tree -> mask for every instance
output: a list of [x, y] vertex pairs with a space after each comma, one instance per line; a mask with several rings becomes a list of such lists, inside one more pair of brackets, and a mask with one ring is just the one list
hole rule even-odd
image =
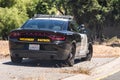
[[7, 32], [7, 33], [11, 30], [18, 27], [19, 26], [26, 20], [34, 16], [34, 14], [58, 14], [58, 12], [63, 15], [70, 15], [74, 16], [74, 18], [79, 25], [82, 24], [84, 24], [88, 26], [93, 32], [95, 36], [96, 34], [98, 38], [101, 38], [102, 34], [102, 31], [104, 27], [108, 26], [112, 26], [112, 27], [120, 25], [120, 0], [0, 0], [0, 33], [3, 32], [1, 33]]
[[0, 0], [0, 7], [4, 7], [3, 8], [7, 7], [11, 7], [15, 5], [16, 4], [16, 0]]
[[23, 22], [27, 19], [29, 18], [25, 15], [27, 14], [25, 14], [21, 12], [21, 13], [15, 8], [10, 9], [8, 8], [0, 8], [0, 25], [1, 23], [0, 28], [0, 33], [2, 34], [3, 38], [4, 39], [5, 39], [4, 36], [9, 35], [7, 34], [11, 31], [10, 30], [17, 28], [21, 26], [22, 23], [23, 25]]
[[20, 27], [27, 19], [33, 17], [33, 15], [37, 13], [42, 14], [49, 14], [49, 10], [47, 9], [50, 9], [48, 3], [43, 0], [34, 0], [36, 1], [30, 0], [0, 0], [0, 33], [4, 40], [6, 35], [7, 36], [9, 32], [13, 29]]
[[54, 0], [53, 3], [54, 1], [54, 6], [62, 15], [66, 15], [71, 14], [69, 12], [69, 8], [67, 4], [69, 1], [70, 0]]
[[36, 13], [39, 14], [48, 14], [48, 4], [45, 2], [41, 0], [39, 0], [36, 7]]

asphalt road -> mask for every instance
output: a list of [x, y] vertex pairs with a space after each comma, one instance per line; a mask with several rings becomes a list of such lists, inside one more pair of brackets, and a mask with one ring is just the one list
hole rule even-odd
[[[92, 58], [92, 60], [90, 61], [83, 61], [85, 62], [77, 61], [76, 59], [75, 64], [73, 67], [67, 67], [67, 66], [65, 67], [61, 66], [61, 63], [56, 61], [43, 61], [27, 59], [25, 60], [20, 64], [15, 64], [11, 62], [9, 58], [5, 58], [7, 59], [0, 59], [0, 78], [1, 78], [0, 80], [58, 80], [62, 79], [72, 76], [79, 74], [82, 74], [80, 73], [79, 72], [79, 70], [85, 69], [89, 71], [92, 69], [105, 64], [109, 62], [114, 60], [116, 58]], [[78, 72], [78, 73], [76, 73], [76, 69]]]
[[104, 78], [105, 79], [100, 79], [103, 80], [120, 80], [120, 71], [118, 72], [113, 74], [109, 76]]

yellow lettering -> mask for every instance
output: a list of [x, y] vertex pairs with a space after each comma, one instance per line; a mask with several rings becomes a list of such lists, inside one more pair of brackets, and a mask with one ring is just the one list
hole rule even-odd
[[50, 39], [38, 39], [39, 42], [50, 42]]
[[32, 38], [21, 38], [18, 40], [25, 41], [34, 41], [34, 39]]

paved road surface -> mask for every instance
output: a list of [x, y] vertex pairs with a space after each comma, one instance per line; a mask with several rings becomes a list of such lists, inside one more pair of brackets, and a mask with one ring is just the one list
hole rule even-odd
[[120, 71], [118, 72], [113, 74], [103, 79], [100, 80], [120, 80]]
[[[102, 65], [107, 63], [115, 59], [116, 58], [92, 58], [92, 60], [90, 61], [83, 61], [85, 62], [76, 61], [75, 65], [72, 67], [62, 67], [61, 68], [60, 63], [59, 63], [55, 61], [47, 61], [31, 60], [27, 59], [25, 60], [20, 64], [15, 64], [11, 62], [9, 58], [5, 58], [7, 59], [1, 59], [0, 62], [0, 80], [57, 80], [72, 76], [76, 75], [77, 74], [81, 74], [79, 73], [73, 73], [75, 72], [74, 70], [78, 70], [78, 72], [82, 69], [82, 68], [88, 70], [89, 72], [89, 70]], [[72, 72], [69, 71], [73, 70]]]

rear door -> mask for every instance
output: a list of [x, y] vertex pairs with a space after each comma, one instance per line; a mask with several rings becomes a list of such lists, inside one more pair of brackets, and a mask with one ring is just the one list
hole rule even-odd
[[77, 51], [80, 51], [81, 39], [81, 35], [78, 33], [77, 28], [77, 27], [74, 22], [70, 21], [68, 26], [68, 30], [73, 32], [73, 37], [76, 44], [76, 56], [75, 54], [76, 57], [79, 56], [79, 52]]
[[86, 56], [86, 55], [88, 52], [88, 42], [87, 35], [85, 34], [81, 34], [80, 32], [81, 38], [81, 45], [79, 53], [80, 56]]

